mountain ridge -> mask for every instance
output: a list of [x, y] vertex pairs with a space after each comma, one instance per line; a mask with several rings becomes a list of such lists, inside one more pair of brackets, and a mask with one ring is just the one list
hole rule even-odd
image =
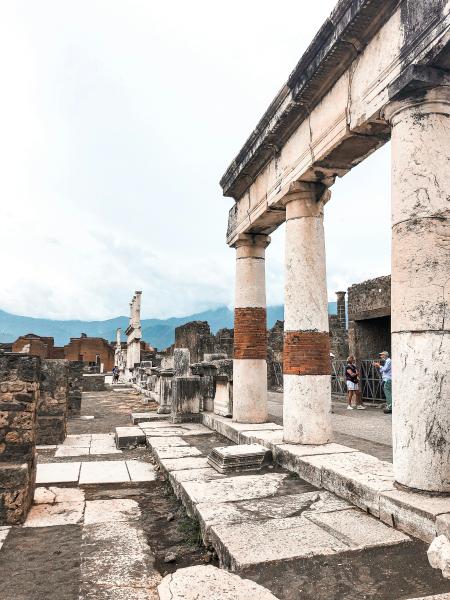
[[[67, 345], [71, 337], [79, 337], [82, 332], [93, 337], [102, 337], [110, 341], [115, 340], [117, 327], [121, 327], [123, 332], [129, 324], [129, 317], [120, 316], [104, 320], [87, 321], [79, 320], [64, 320], [30, 317], [12, 314], [0, 309], [0, 342], [12, 342], [22, 335], [33, 333], [37, 335], [53, 337], [57, 346]], [[141, 319], [143, 339], [159, 349], [163, 349], [174, 343], [174, 333], [176, 327], [191, 321], [208, 321], [212, 332], [216, 333], [220, 328], [233, 328], [233, 311], [226, 306], [221, 306], [216, 308], [180, 317], [170, 317], [166, 319]], [[272, 327], [277, 320], [283, 320], [284, 307], [280, 305], [267, 307], [267, 314], [268, 328]], [[336, 302], [330, 302], [328, 306], [330, 314], [336, 314]], [[121, 338], [125, 340], [123, 333]]]

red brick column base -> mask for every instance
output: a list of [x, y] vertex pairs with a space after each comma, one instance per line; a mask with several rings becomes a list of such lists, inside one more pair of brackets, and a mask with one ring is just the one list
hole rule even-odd
[[248, 307], [246, 308], [235, 308], [234, 319], [234, 358], [239, 359], [267, 359], [267, 340], [266, 317], [266, 308]]
[[302, 375], [331, 375], [330, 347], [330, 340], [328, 332], [307, 331], [285, 331], [284, 336], [283, 363], [283, 370], [284, 374]]

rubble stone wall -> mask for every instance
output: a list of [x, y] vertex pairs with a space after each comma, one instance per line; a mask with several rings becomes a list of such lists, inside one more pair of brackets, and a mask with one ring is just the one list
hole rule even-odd
[[69, 361], [69, 380], [68, 403], [68, 416], [79, 416], [81, 412], [81, 407], [83, 384], [83, 362], [79, 361]]
[[83, 374], [83, 391], [87, 392], [98, 391], [105, 391], [105, 374]]
[[64, 441], [67, 433], [67, 423], [69, 403], [69, 362], [65, 360], [49, 359], [44, 359], [41, 363], [41, 381], [40, 396], [37, 408], [37, 444], [47, 445], [50, 444], [58, 444]]
[[23, 523], [33, 500], [36, 474], [36, 425], [37, 407], [40, 391], [40, 358], [19, 354], [0, 354], [0, 525], [16, 524]]

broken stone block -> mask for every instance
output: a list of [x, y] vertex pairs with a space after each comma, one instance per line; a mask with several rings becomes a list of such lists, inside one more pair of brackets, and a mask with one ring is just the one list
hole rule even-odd
[[189, 377], [175, 377], [172, 382], [172, 407], [171, 420], [173, 423], [192, 422], [198, 422], [201, 418], [200, 414], [201, 394], [201, 378], [198, 376], [191, 376]]
[[174, 375], [175, 371], [171, 369], [160, 370], [159, 377], [159, 389], [158, 398], [159, 406], [156, 413], [163, 415], [170, 414], [172, 409], [172, 382]]
[[189, 349], [185, 348], [175, 348], [173, 356], [174, 364], [174, 375], [177, 377], [183, 377], [189, 375], [190, 355]]
[[450, 579], [450, 540], [445, 535], [441, 535], [433, 540], [427, 552], [428, 559], [430, 564], [433, 568], [441, 570], [444, 577]]
[[141, 423], [156, 421], [167, 420], [169, 415], [159, 414], [153, 411], [148, 412], [140, 413], [131, 413], [131, 420], [134, 425], [137, 425]]
[[213, 448], [208, 457], [208, 464], [219, 472], [223, 474], [246, 471], [260, 470], [262, 466], [272, 461], [272, 454], [270, 450], [258, 444], [249, 444], [247, 445], [241, 445]]
[[116, 427], [115, 439], [116, 441], [116, 447], [119, 449], [134, 447], [139, 446], [145, 446], [146, 442], [146, 436], [144, 432], [141, 428], [136, 426], [137, 427]]
[[205, 566], [196, 566], [180, 569], [164, 578], [158, 587], [158, 591], [160, 600], [211, 600], [216, 599], [229, 600], [277, 600], [277, 598], [267, 589], [252, 581], [227, 572], [211, 565]]

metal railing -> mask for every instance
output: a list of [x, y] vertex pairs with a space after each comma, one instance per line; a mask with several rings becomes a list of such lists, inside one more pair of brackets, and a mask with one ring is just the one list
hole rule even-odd
[[[384, 401], [385, 399], [382, 387], [382, 381], [378, 371], [373, 365], [373, 360], [363, 360], [359, 362], [360, 376], [360, 388], [362, 398], [366, 400], [379, 401]], [[332, 393], [339, 395], [346, 395], [347, 391], [345, 373], [346, 361], [334, 359], [332, 362], [332, 372], [331, 379]]]

